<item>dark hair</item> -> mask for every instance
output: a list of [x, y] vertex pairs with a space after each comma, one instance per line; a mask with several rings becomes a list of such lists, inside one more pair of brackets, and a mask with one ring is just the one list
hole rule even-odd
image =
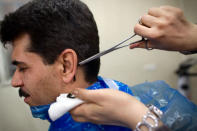
[[[14, 12], [7, 15], [5, 17], [1, 24], [0, 34], [0, 38], [5, 47], [6, 42], [12, 42], [21, 34], [25, 33], [29, 34], [31, 39], [31, 43], [30, 47], [28, 51], [36, 53], [40, 55], [43, 59], [46, 64], [53, 64], [62, 51], [69, 48], [74, 50], [77, 54], [79, 62], [99, 52], [99, 39], [97, 27], [94, 19], [92, 14], [88, 8], [84, 3], [79, 0], [34, 0], [24, 5]], [[100, 59], [97, 59], [86, 64], [82, 66], [85, 76], [86, 81], [90, 82], [94, 82], [97, 78], [100, 66]]]

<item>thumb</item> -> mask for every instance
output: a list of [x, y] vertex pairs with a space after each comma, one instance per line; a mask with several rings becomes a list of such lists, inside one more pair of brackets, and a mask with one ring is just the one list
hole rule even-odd
[[97, 95], [94, 94], [96, 94], [95, 90], [90, 90], [79, 88], [75, 88], [73, 92], [71, 93], [74, 95], [78, 98], [83, 100], [87, 102], [96, 102], [97, 101], [97, 97], [96, 99]]

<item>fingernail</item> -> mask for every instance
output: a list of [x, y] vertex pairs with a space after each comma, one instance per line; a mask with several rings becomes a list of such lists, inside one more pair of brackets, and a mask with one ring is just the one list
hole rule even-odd
[[78, 89], [74, 89], [73, 93], [71, 94], [75, 94], [73, 95], [77, 96], [79, 92]]

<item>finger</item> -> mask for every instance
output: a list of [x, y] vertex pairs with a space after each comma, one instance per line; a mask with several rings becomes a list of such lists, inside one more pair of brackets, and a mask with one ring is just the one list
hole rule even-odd
[[128, 47], [131, 49], [138, 48], [138, 46], [142, 43], [140, 42], [132, 44]]
[[179, 17], [183, 16], [183, 11], [179, 8], [174, 7], [170, 6], [161, 6], [160, 8], [167, 13], [165, 13], [168, 17], [169, 15], [167, 14], [172, 14], [169, 16], [173, 16], [173, 15], [177, 17]]
[[79, 116], [80, 117], [84, 115], [83, 111], [83, 107], [84, 103], [76, 107], [69, 111], [69, 113], [73, 116]]
[[76, 107], [69, 111], [71, 115], [78, 116], [82, 117], [87, 116], [87, 115], [90, 111], [92, 108], [91, 109], [92, 105], [91, 103], [84, 103]]
[[90, 90], [85, 89], [78, 88], [74, 89], [74, 91], [72, 93], [72, 94], [81, 99], [88, 102], [93, 100], [92, 96], [93, 97], [94, 97], [90, 92], [92, 91]]
[[146, 38], [150, 38], [152, 35], [152, 29], [147, 27], [140, 24], [136, 24], [134, 28], [135, 35], [136, 34]]
[[83, 117], [71, 115], [73, 120], [77, 122], [88, 122], [88, 120]]
[[147, 40], [147, 45], [146, 47], [146, 42], [144, 40], [143, 42], [135, 43], [139, 45], [135, 47], [134, 45], [134, 48], [131, 44], [130, 49], [137, 48], [153, 48], [154, 50], [154, 45], [150, 43], [152, 42], [148, 41]]
[[97, 124], [108, 124], [106, 123], [112, 124], [110, 122], [101, 120], [97, 117], [93, 118], [94, 119], [90, 118], [90, 119], [84, 117], [76, 116], [72, 115], [72, 119], [77, 122], [89, 122]]
[[149, 15], [145, 15], [141, 17], [141, 20], [142, 24], [148, 27], [151, 27], [156, 25], [157, 23], [157, 18], [153, 16]]
[[76, 118], [77, 117], [85, 119], [87, 121], [97, 120], [98, 116], [97, 113], [102, 112], [102, 107], [99, 106], [93, 103], [85, 103], [81, 105], [76, 107], [70, 111], [70, 114], [74, 117]]
[[105, 89], [91, 90], [84, 89], [78, 88], [76, 88], [73, 92], [74, 95], [79, 98], [85, 101], [89, 102], [93, 102], [97, 103], [99, 99], [99, 102], [102, 98], [103, 94], [102, 95], [102, 90], [103, 90]]
[[139, 48], [140, 44], [144, 43], [143, 42], [140, 42], [132, 44], [129, 46], [130, 49]]
[[152, 7], [154, 8], [150, 8], [148, 11], [148, 14], [155, 17], [159, 17], [164, 15], [166, 13], [160, 8]]
[[160, 6], [160, 9], [171, 12], [175, 12], [173, 11], [178, 12], [182, 10], [176, 7], [168, 6]]

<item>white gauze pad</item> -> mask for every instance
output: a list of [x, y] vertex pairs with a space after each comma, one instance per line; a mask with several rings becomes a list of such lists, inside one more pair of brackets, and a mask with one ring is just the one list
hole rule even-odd
[[58, 98], [57, 96], [56, 102], [50, 105], [50, 107], [48, 111], [50, 119], [53, 121], [57, 120], [59, 118], [65, 114], [67, 112], [77, 106], [83, 103], [83, 102], [85, 102], [80, 99], [73, 97], [69, 97], [68, 94], [61, 94]]

